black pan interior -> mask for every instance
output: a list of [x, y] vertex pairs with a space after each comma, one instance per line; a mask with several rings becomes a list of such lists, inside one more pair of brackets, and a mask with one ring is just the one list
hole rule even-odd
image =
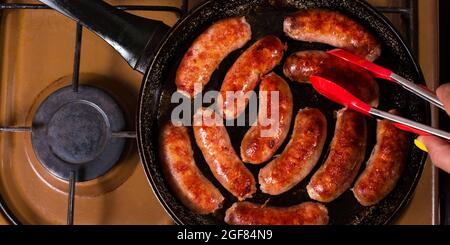
[[[204, 174], [219, 188], [226, 198], [224, 208], [214, 215], [199, 215], [189, 210], [176, 198], [162, 175], [158, 152], [158, 139], [159, 127], [166, 122], [174, 105], [170, 103], [170, 97], [176, 89], [174, 82], [174, 74], [182, 57], [195, 38], [215, 21], [232, 16], [245, 16], [252, 27], [253, 39], [244, 48], [233, 53], [223, 61], [219, 68], [213, 75], [204, 92], [211, 90], [220, 90], [221, 83], [229, 68], [240, 54], [256, 40], [266, 35], [276, 35], [289, 45], [285, 56], [297, 51], [315, 49], [326, 50], [332, 48], [326, 45], [293, 41], [284, 35], [282, 29], [283, 18], [299, 9], [318, 8], [325, 8], [337, 10], [355, 19], [363, 25], [381, 41], [383, 54], [377, 63], [392, 69], [400, 75], [423, 84], [424, 79], [418, 66], [402, 40], [382, 15], [377, 12], [365, 2], [352, 0], [291, 0], [281, 1], [259, 0], [223, 0], [205, 2], [176, 25], [162, 45], [146, 75], [141, 94], [139, 113], [139, 140], [140, 150], [147, 174], [154, 190], [163, 205], [178, 224], [223, 224], [224, 211], [237, 200], [220, 185], [213, 176], [196, 145], [191, 131], [191, 139], [197, 164]], [[409, 200], [419, 179], [427, 156], [413, 146], [412, 137], [407, 167], [394, 191], [380, 203], [371, 207], [362, 207], [355, 199], [350, 191], [345, 192], [340, 198], [326, 205], [329, 210], [330, 224], [383, 224], [390, 223], [398, 212]], [[294, 112], [306, 107], [319, 108], [327, 117], [329, 126], [327, 142], [321, 159], [316, 168], [306, 179], [286, 193], [279, 196], [269, 196], [258, 191], [250, 201], [263, 204], [268, 200], [268, 206], [288, 206], [310, 200], [305, 189], [310, 177], [321, 164], [326, 156], [329, 143], [334, 133], [335, 113], [340, 107], [317, 94], [310, 85], [289, 82], [294, 98]], [[429, 123], [429, 108], [426, 103], [397, 86], [388, 82], [379, 80], [381, 95], [379, 108], [383, 110], [398, 109], [404, 116], [423, 123]], [[241, 141], [249, 127], [227, 127], [233, 145], [238, 154]], [[368, 118], [369, 138], [366, 161], [375, 143], [376, 120]], [[256, 177], [261, 166], [247, 166]], [[283, 75], [281, 65], [274, 70], [279, 75]], [[279, 151], [284, 150], [284, 144]]]

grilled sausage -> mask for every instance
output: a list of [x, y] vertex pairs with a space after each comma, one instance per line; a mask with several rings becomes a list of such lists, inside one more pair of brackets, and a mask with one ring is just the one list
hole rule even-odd
[[164, 174], [169, 184], [173, 189], [175, 194], [182, 202], [185, 205], [194, 211], [201, 214], [207, 214], [212, 213], [221, 208], [224, 198], [220, 192], [211, 182], [206, 179], [196, 165], [194, 159], [191, 144], [188, 133], [187, 128], [183, 126], [176, 126], [171, 123], [167, 123], [162, 129], [160, 140], [160, 155]]
[[327, 122], [325, 116], [317, 109], [307, 108], [299, 111], [296, 117], [293, 134], [290, 141], [281, 155], [259, 171], [259, 181], [262, 192], [274, 195], [278, 195], [287, 191], [304, 179], [312, 170], [319, 159], [326, 139], [327, 131]]
[[228, 120], [237, 118], [245, 109], [248, 103], [248, 98], [243, 98], [243, 102], [238, 102], [237, 96], [243, 96], [248, 92], [254, 90], [263, 75], [270, 71], [281, 62], [286, 46], [276, 36], [266, 36], [255, 43], [242, 54], [236, 61], [227, 73], [222, 84], [219, 99], [219, 106], [223, 111], [223, 116]]
[[[244, 162], [256, 164], [262, 163], [270, 159], [278, 149], [286, 138], [288, 133], [292, 117], [293, 103], [292, 93], [286, 81], [274, 73], [271, 73], [263, 78], [260, 87], [260, 95], [258, 121], [249, 130], [245, 135], [242, 141], [240, 149], [241, 153], [241, 157]], [[274, 108], [278, 114], [278, 120], [275, 125], [270, 125], [264, 120], [269, 119], [274, 119], [272, 113], [271, 103], [272, 99], [271, 92], [278, 92], [278, 108]], [[274, 135], [263, 135], [264, 132], [269, 133], [270, 131]], [[267, 96], [261, 95], [266, 92]]]
[[381, 48], [379, 43], [374, 36], [367, 32], [365, 28], [355, 21], [339, 12], [322, 9], [309, 9], [300, 11], [291, 16], [286, 17], [284, 21], [284, 32], [290, 37], [296, 40], [311, 42], [316, 42], [328, 44], [335, 47], [345, 49], [370, 61], [373, 61], [381, 55]]
[[327, 67], [334, 66], [335, 59], [330, 55], [325, 52], [316, 50], [309, 51], [300, 51], [293, 54], [288, 57], [285, 62], [283, 68], [284, 73], [290, 80], [295, 81], [302, 83], [309, 83], [310, 76], [311, 76], [323, 73]]
[[255, 204], [248, 202], [236, 202], [226, 211], [225, 222], [232, 225], [327, 225], [329, 220], [327, 208], [321, 204], [311, 202], [307, 202], [297, 205], [289, 207], [264, 207], [264, 205]]
[[308, 84], [310, 76], [314, 75], [318, 75], [331, 80], [338, 84], [360, 99], [374, 107], [377, 107], [379, 103], [379, 87], [372, 75], [365, 70], [357, 66], [347, 62], [345, 62], [338, 58], [321, 51], [300, 51], [289, 56], [285, 61], [283, 69], [284, 73], [290, 80]]
[[310, 181], [307, 187], [307, 191], [311, 199], [323, 202], [330, 202], [334, 200], [350, 187], [358, 172], [365, 155], [367, 140], [367, 126], [364, 116], [349, 109], [343, 109], [338, 112], [334, 138], [332, 140], [329, 154], [325, 162], [313, 176]]
[[[405, 132], [398, 129], [391, 123], [385, 120], [380, 120], [377, 124], [377, 142], [367, 163], [366, 168], [357, 180], [352, 190], [355, 197], [361, 205], [366, 206], [374, 205], [386, 197], [394, 188], [400, 177], [405, 166], [408, 152], [409, 140], [408, 133]], [[391, 113], [395, 113], [393, 110]]]
[[246, 21], [244, 17], [236, 17], [221, 20], [212, 25], [195, 40], [184, 56], [177, 70], [175, 82], [179, 92], [189, 97], [194, 97], [196, 92], [197, 93], [202, 91], [194, 91], [195, 84], [200, 85], [202, 89], [209, 81], [212, 74], [222, 61], [226, 57], [233, 51], [243, 47], [251, 38], [251, 27]]
[[227, 130], [223, 125], [214, 124], [210, 123], [206, 117], [202, 119], [202, 115], [212, 115], [211, 119], [214, 120], [220, 119], [222, 123], [222, 118], [216, 113], [209, 109], [202, 108], [196, 113], [195, 117], [199, 117], [202, 121], [200, 125], [194, 124], [194, 133], [197, 144], [202, 152], [204, 157], [216, 179], [231, 193], [240, 200], [243, 200], [252, 196], [256, 191], [256, 185], [255, 180], [252, 174], [244, 165], [237, 155], [232, 146], [230, 140]]

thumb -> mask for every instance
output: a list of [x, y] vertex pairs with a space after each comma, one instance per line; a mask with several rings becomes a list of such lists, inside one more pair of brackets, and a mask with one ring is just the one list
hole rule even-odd
[[436, 137], [430, 136], [421, 136], [417, 139], [425, 144], [429, 152], [430, 157], [432, 161], [435, 165], [448, 173], [450, 173], [450, 144], [446, 141]]
[[450, 83], [448, 83], [441, 86], [437, 89], [436, 93], [438, 97], [442, 102], [443, 103], [445, 108], [448, 115], [450, 115]]

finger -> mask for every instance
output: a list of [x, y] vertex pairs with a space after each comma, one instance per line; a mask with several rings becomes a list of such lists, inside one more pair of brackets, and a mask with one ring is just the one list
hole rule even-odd
[[436, 93], [438, 97], [444, 105], [445, 108], [448, 115], [450, 115], [450, 83], [448, 83], [441, 86], [437, 89]]
[[450, 173], [450, 144], [446, 141], [436, 137], [432, 136], [422, 136], [418, 138], [418, 140], [425, 144], [425, 145], [429, 152], [430, 157], [432, 161], [435, 165], [448, 173]]

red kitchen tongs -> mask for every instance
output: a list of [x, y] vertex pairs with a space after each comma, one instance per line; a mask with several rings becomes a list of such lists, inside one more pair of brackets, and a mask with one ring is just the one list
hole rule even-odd
[[416, 84], [396, 74], [390, 70], [375, 64], [362, 58], [347, 51], [340, 49], [335, 49], [327, 52], [327, 53], [342, 59], [346, 61], [361, 67], [367, 70], [372, 73], [375, 77], [391, 81], [399, 84], [407, 90], [430, 102], [439, 108], [445, 110], [444, 106], [434, 93], [426, 88]]
[[366, 115], [371, 115], [392, 121], [396, 127], [402, 130], [425, 136], [434, 135], [450, 141], [450, 133], [437, 129], [431, 127], [390, 113], [373, 108], [369, 105], [360, 100], [343, 88], [335, 83], [329, 80], [319, 76], [311, 76], [310, 80], [315, 90], [329, 99], [335, 102]]

